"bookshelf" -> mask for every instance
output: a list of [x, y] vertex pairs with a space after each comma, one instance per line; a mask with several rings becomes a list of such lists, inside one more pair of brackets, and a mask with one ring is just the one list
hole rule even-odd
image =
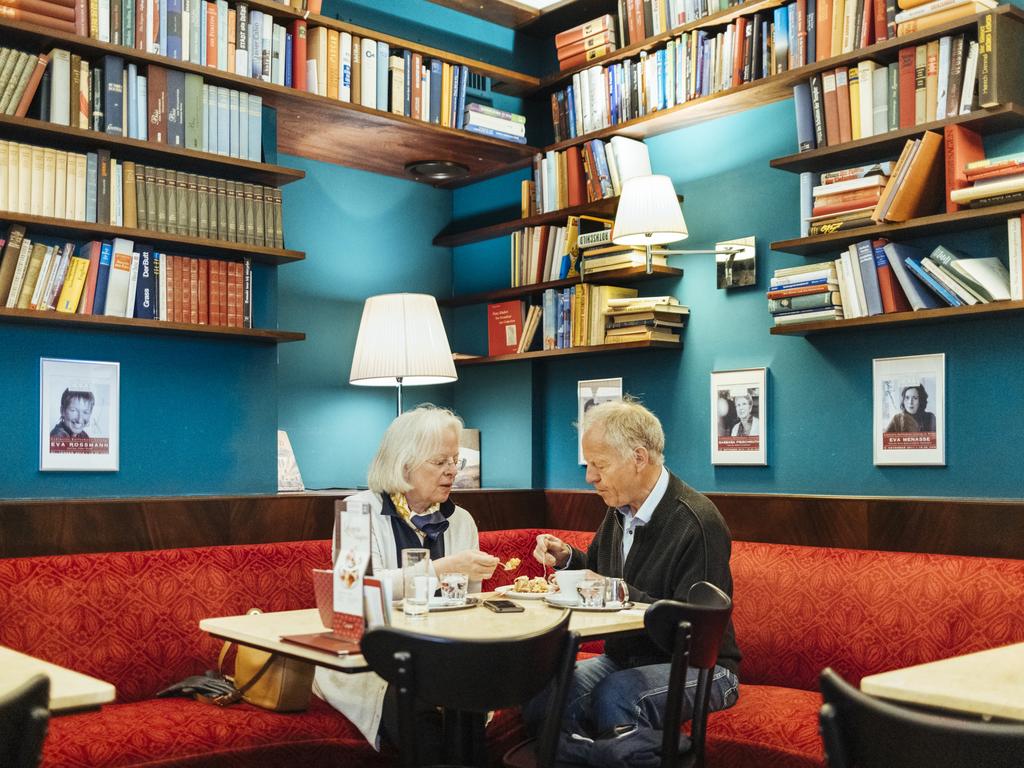
[[552, 3], [542, 10], [514, 0], [429, 0], [436, 4], [535, 36], [548, 36], [606, 13], [617, 14], [617, 0], [561, 0]]
[[582, 214], [599, 216], [614, 217], [619, 198], [615, 196], [592, 202], [526, 217], [504, 219], [496, 223], [464, 222], [458, 225], [450, 225], [432, 240], [434, 246], [453, 247], [499, 237], [527, 227], [556, 224], [564, 224], [565, 217]]
[[654, 265], [652, 275], [647, 274], [644, 267], [633, 267], [601, 272], [584, 280], [576, 277], [530, 284], [509, 288], [471, 294], [438, 300], [438, 305], [448, 307], [458, 307], [484, 303], [498, 302], [541, 293], [548, 289], [561, 289], [582, 283], [624, 285], [645, 280], [666, 277], [682, 277], [683, 269]]
[[665, 349], [682, 350], [682, 342], [676, 343], [657, 341], [636, 341], [623, 343], [585, 346], [560, 349], [539, 350], [525, 353], [489, 356], [456, 358], [454, 362], [457, 367], [461, 367], [553, 358], [569, 356], [594, 355], [649, 349]]
[[[528, 165], [535, 151], [533, 147], [507, 142], [329, 98], [200, 65], [10, 19], [0, 17], [0, 29], [5, 39], [3, 44], [30, 50], [46, 51], [57, 46], [91, 59], [108, 54], [119, 55], [127, 62], [161, 66], [201, 75], [205, 82], [261, 95], [264, 106], [277, 109], [278, 149], [282, 152], [408, 179], [405, 165], [426, 159], [455, 161], [469, 168], [469, 175], [439, 186], [459, 186]], [[284, 6], [266, 2], [249, 4], [283, 19], [303, 17]], [[472, 61], [473, 72], [498, 75], [494, 67]], [[338, 29], [362, 30], [324, 17], [323, 25]], [[460, 59], [437, 51], [437, 55], [449, 61]], [[435, 51], [419, 45], [409, 45], [420, 51]], [[388, 37], [367, 31], [375, 40]], [[529, 77], [530, 88], [540, 82]]]
[[58, 313], [53, 311], [43, 312], [33, 310], [0, 308], [0, 323], [13, 323], [130, 333], [139, 332], [192, 336], [202, 338], [214, 338], [274, 344], [305, 340], [305, 333], [264, 329], [237, 328], [214, 325], [199, 325], [144, 319]]
[[769, 332], [773, 335], [786, 335], [803, 336], [824, 333], [887, 327], [897, 325], [915, 325], [963, 319], [975, 319], [1013, 315], [1024, 313], [1024, 301], [1001, 301], [991, 303], [960, 307], [944, 307], [934, 309], [894, 313], [840, 320], [810, 322], [772, 327]]

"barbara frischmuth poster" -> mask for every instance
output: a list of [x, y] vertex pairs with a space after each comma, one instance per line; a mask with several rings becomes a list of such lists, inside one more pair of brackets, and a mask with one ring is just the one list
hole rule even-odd
[[119, 467], [119, 363], [40, 358], [40, 471], [117, 471]]

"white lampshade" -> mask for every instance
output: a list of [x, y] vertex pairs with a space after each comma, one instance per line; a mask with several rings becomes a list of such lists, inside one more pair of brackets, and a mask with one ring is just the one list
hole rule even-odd
[[373, 296], [365, 301], [349, 378], [351, 384], [363, 386], [410, 386], [446, 383], [458, 380], [449, 345], [436, 301], [432, 295], [402, 293]]
[[687, 238], [688, 232], [680, 205], [670, 178], [661, 174], [630, 178], [624, 183], [617, 209], [611, 238], [616, 245], [639, 246], [658, 245], [675, 242]]

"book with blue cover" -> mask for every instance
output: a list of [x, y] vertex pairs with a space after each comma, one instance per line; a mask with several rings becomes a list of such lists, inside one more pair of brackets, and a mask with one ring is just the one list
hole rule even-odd
[[98, 266], [92, 315], [103, 315], [105, 310], [109, 273], [112, 257], [112, 242], [103, 242], [101, 248]]
[[923, 283], [942, 299], [947, 305], [955, 307], [962, 306], [964, 302], [954, 295], [925, 270], [921, 264], [914, 258], [906, 258], [904, 261], [905, 266]]

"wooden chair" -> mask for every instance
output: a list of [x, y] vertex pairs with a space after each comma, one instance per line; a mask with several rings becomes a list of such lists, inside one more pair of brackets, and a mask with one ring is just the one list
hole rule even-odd
[[482, 733], [486, 712], [523, 704], [538, 694], [553, 680], [557, 680], [556, 691], [550, 703], [550, 715], [541, 737], [538, 764], [546, 767], [554, 765], [560, 719], [558, 715], [563, 709], [579, 641], [578, 635], [568, 630], [570, 613], [564, 610], [556, 625], [542, 632], [500, 640], [475, 641], [428, 636], [388, 627], [377, 628], [364, 635], [361, 646], [368, 665], [390, 684], [397, 687], [401, 765], [406, 768], [422, 765], [417, 754], [414, 726], [414, 703], [416, 699], [444, 708], [446, 759], [465, 765], [485, 765], [487, 757]]
[[48, 728], [49, 679], [45, 675], [37, 674], [15, 689], [0, 698], [0, 766], [7, 768], [34, 768], [40, 764], [42, 748]]
[[[706, 730], [713, 674], [723, 634], [731, 616], [733, 602], [727, 594], [709, 582], [698, 582], [691, 587], [685, 603], [672, 600], [659, 600], [645, 612], [645, 626], [652, 641], [672, 657], [667, 698], [663, 723], [662, 768], [701, 768], [704, 764]], [[698, 673], [692, 713], [691, 746], [685, 755], [679, 755], [679, 738], [688, 667], [697, 669]]]
[[819, 712], [819, 722], [828, 764], [832, 768], [976, 768], [1019, 768], [1024, 762], [1024, 725], [990, 723], [914, 710], [867, 695], [850, 685], [831, 669], [827, 667], [820, 675], [820, 685], [824, 703]]

